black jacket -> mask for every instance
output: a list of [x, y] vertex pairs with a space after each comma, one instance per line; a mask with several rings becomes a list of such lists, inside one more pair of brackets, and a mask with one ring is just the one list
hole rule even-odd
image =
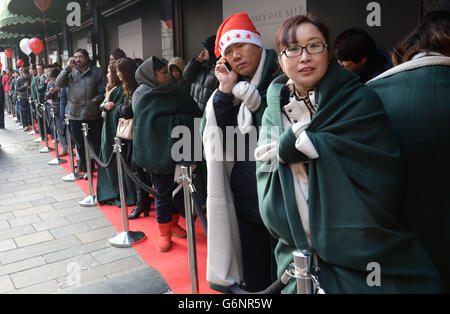
[[208, 100], [213, 92], [219, 87], [219, 83], [215, 75], [215, 63], [203, 62], [204, 63], [199, 62], [196, 58], [192, 58], [187, 65], [184, 70], [183, 75], [184, 80], [185, 80], [190, 88], [190, 93], [198, 105], [200, 110], [204, 111]]

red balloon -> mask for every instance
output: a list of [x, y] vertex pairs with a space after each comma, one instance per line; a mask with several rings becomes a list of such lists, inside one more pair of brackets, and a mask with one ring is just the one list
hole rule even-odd
[[8, 59], [10, 59], [12, 57], [14, 53], [13, 53], [12, 49], [8, 48], [4, 50], [4, 52]]
[[16, 63], [17, 67], [23, 67], [24, 65], [24, 61], [20, 59], [18, 59]]
[[0, 63], [0, 70], [1, 70], [3, 66], [1, 62]]
[[45, 12], [47, 10], [51, 3], [51, 0], [34, 0], [35, 5], [43, 12]]
[[43, 45], [40, 39], [35, 37], [29, 41], [29, 47], [34, 54], [37, 55], [41, 53], [43, 49]]

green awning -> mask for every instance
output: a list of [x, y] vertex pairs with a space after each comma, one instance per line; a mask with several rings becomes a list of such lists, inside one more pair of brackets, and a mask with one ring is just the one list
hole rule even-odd
[[20, 37], [19, 34], [13, 34], [0, 32], [0, 49], [14, 47], [17, 45], [18, 46], [21, 39], [26, 37]]
[[[33, 33], [44, 34], [44, 25], [42, 17], [34, 17], [19, 15], [12, 14], [8, 9], [8, 1], [2, 1], [0, 9], [0, 31], [4, 32], [11, 33], [23, 34], [33, 32]], [[46, 31], [48, 36], [53, 35], [57, 30], [60, 24], [58, 20], [52, 19], [46, 19]], [[32, 4], [34, 5], [34, 2], [31, 0]]]
[[27, 33], [13, 33], [1, 32], [0, 30], [0, 48], [3, 48], [19, 46], [20, 41], [24, 38], [30, 38], [41, 35], [33, 32]]

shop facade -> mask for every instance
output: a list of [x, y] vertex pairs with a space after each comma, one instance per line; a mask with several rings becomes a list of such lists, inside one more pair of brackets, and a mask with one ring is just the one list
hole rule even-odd
[[355, 27], [364, 29], [373, 37], [379, 48], [389, 53], [394, 45], [413, 29], [428, 10], [449, 7], [449, 1], [425, 0], [380, 0], [376, 1], [346, 0], [337, 1], [321, 0], [194, 0], [162, 0], [154, 1], [132, 0], [121, 1], [115, 0], [92, 0], [82, 5], [81, 25], [72, 27], [66, 26], [57, 34], [49, 38], [49, 57], [52, 62], [64, 63], [77, 48], [85, 48], [100, 67], [105, 68], [108, 62], [110, 52], [116, 48], [122, 48], [129, 57], [145, 59], [153, 55], [161, 56], [168, 60], [174, 56], [180, 56], [187, 60], [198, 55], [202, 48], [202, 41], [216, 32], [221, 22], [231, 14], [244, 11], [248, 13], [257, 28], [262, 34], [266, 48], [273, 48], [276, 31], [283, 21], [296, 14], [312, 13], [324, 21], [330, 29], [331, 44], [338, 35], [346, 29]]

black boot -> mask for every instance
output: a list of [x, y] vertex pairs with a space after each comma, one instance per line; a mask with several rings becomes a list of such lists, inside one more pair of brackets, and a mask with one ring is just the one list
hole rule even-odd
[[150, 204], [150, 199], [148, 193], [144, 190], [140, 188], [138, 188], [136, 192], [137, 199], [136, 204], [136, 208], [132, 210], [131, 214], [128, 217], [128, 219], [133, 220], [139, 218], [142, 213], [144, 213], [144, 217], [148, 217], [149, 216]]

